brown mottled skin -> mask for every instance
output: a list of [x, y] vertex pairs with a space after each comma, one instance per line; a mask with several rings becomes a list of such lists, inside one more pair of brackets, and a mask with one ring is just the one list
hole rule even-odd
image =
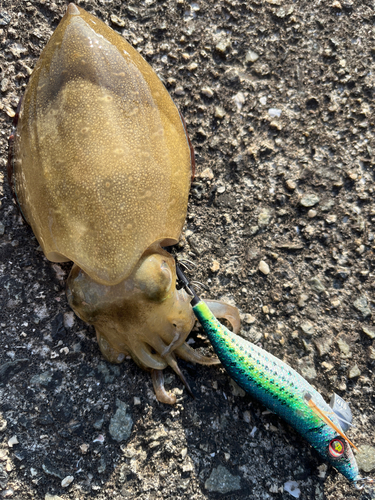
[[[100, 349], [109, 361], [119, 363], [129, 353], [141, 368], [152, 369], [155, 390], [159, 400], [169, 403], [175, 402], [175, 395], [165, 393], [161, 371], [169, 364], [182, 378], [174, 354], [188, 360], [201, 363], [217, 363], [216, 358], [207, 358], [198, 354], [184, 342], [195, 322], [189, 299], [184, 291], [176, 290], [175, 260], [161, 247], [177, 243], [186, 215], [191, 173], [191, 154], [188, 138], [178, 110], [157, 75], [141, 56], [121, 37], [99, 20], [71, 3], [65, 15], [44, 50], [31, 76], [21, 107], [14, 140], [13, 179], [16, 193], [23, 215], [30, 224], [47, 258], [54, 262], [75, 262], [67, 282], [67, 294], [70, 305], [79, 317], [95, 326]], [[228, 317], [238, 329], [238, 311], [230, 306], [210, 301], [218, 316]]]

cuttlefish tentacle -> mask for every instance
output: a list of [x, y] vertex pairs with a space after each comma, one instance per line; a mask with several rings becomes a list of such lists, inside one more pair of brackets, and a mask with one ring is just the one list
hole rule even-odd
[[185, 343], [173, 351], [178, 355], [178, 357], [186, 361], [200, 364], [205, 365], [211, 365], [220, 364], [220, 360], [215, 356], [205, 356], [195, 349], [191, 348], [187, 343]]
[[153, 386], [156, 397], [158, 401], [163, 403], [172, 405], [176, 403], [176, 395], [170, 392], [165, 390], [164, 381], [163, 370], [157, 370], [153, 369], [151, 373], [152, 377]]
[[237, 334], [240, 329], [240, 319], [239, 312], [237, 308], [226, 303], [216, 300], [212, 300], [204, 299], [204, 301], [207, 305], [216, 318], [224, 318], [229, 321], [232, 326], [233, 332]]

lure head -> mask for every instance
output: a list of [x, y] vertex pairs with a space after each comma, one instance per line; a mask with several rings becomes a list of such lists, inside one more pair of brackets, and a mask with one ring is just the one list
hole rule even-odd
[[309, 424], [305, 432], [306, 437], [318, 452], [340, 472], [350, 481], [356, 483], [360, 478], [358, 467], [351, 446], [357, 449], [353, 443], [345, 436], [340, 421], [337, 416], [326, 403], [319, 393], [315, 392], [313, 396], [309, 393], [304, 393], [304, 399], [306, 406], [304, 409]]
[[[32, 74], [23, 99], [12, 144], [11, 167], [12, 182], [22, 213], [31, 226], [47, 259], [54, 262], [74, 261], [74, 266], [68, 281], [68, 296], [70, 305], [79, 316], [96, 327], [100, 347], [107, 358], [118, 363], [128, 353], [144, 368], [160, 369], [175, 363], [173, 351], [178, 352], [193, 325], [193, 315], [187, 295], [176, 291], [174, 261], [161, 247], [177, 243], [185, 220], [194, 158], [182, 118], [167, 91], [156, 74], [141, 56], [120, 36], [99, 20], [71, 3], [65, 15], [44, 50]], [[191, 359], [186, 345], [184, 359]]]

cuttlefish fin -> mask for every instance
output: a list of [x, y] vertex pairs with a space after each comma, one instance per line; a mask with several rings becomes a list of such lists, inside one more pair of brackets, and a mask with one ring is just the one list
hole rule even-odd
[[312, 399], [312, 396], [308, 393], [306, 393], [304, 397], [308, 405], [316, 415], [320, 418], [328, 425], [333, 429], [344, 439], [355, 449], [358, 451], [358, 449], [345, 435], [332, 421], [323, 410], [320, 409], [317, 405]]

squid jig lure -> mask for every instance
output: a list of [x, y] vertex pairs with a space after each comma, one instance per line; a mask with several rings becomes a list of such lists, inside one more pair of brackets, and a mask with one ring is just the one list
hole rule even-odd
[[228, 373], [246, 392], [266, 406], [270, 410], [280, 416], [303, 436], [318, 452], [326, 460], [359, 489], [374, 481], [370, 478], [361, 478], [358, 467], [351, 447], [357, 449], [344, 433], [351, 424], [352, 417], [350, 409], [343, 399], [334, 394], [330, 407], [318, 392], [299, 374], [287, 364], [258, 346], [249, 342], [230, 331], [216, 319], [206, 304], [198, 297], [189, 281], [177, 265], [177, 275], [183, 287], [192, 298], [191, 304], [195, 315], [201, 324], [222, 364]]

